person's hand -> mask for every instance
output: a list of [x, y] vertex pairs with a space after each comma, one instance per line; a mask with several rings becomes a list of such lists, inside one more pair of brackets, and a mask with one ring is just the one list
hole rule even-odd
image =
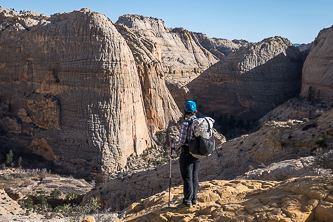
[[172, 142], [170, 140], [169, 144], [171, 150], [172, 148]]

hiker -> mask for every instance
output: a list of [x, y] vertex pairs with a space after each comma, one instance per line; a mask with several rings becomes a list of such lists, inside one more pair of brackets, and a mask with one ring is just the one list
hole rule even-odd
[[179, 160], [180, 170], [183, 181], [184, 186], [183, 187], [183, 192], [184, 196], [182, 204], [178, 208], [189, 208], [197, 204], [197, 200], [198, 184], [199, 183], [198, 176], [198, 172], [200, 163], [200, 159], [195, 158], [189, 153], [189, 149], [188, 142], [192, 139], [193, 135], [192, 131], [188, 129], [190, 123], [197, 119], [196, 114], [197, 110], [196, 109], [196, 103], [193, 101], [187, 101], [185, 104], [185, 120], [182, 124], [180, 133], [179, 140], [175, 142], [170, 142], [170, 149], [180, 150], [181, 148], [181, 152]]

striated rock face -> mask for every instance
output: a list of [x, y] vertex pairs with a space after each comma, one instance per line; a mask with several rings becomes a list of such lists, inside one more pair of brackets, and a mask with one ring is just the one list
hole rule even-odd
[[147, 57], [148, 51], [141, 57], [149, 60], [137, 64], [132, 52], [126, 41], [108, 18], [101, 14], [84, 9], [70, 13], [56, 14], [50, 17], [16, 12], [2, 9], [0, 16], [1, 21], [0, 50], [0, 111], [1, 141], [1, 146], [8, 147], [17, 151], [36, 154], [51, 162], [54, 171], [88, 178], [92, 174], [113, 172], [125, 166], [127, 157], [134, 153], [139, 154], [151, 145], [152, 132], [165, 128], [169, 121], [178, 118], [179, 112], [165, 86], [163, 76], [157, 67], [159, 63]]
[[249, 43], [248, 47], [243, 47], [209, 68], [204, 73], [187, 85], [190, 90], [191, 96], [199, 105], [199, 109], [205, 113], [212, 113], [218, 117], [225, 114], [230, 115], [231, 114], [239, 118], [249, 120], [259, 118], [280, 104], [296, 95], [300, 92], [301, 82], [301, 69], [302, 63], [300, 51], [292, 45], [289, 40], [279, 37], [272, 37], [257, 43]]
[[154, 50], [156, 57], [162, 64], [162, 70], [166, 77], [167, 86], [181, 111], [184, 103], [187, 98], [187, 92], [186, 83], [187, 83], [198, 76], [210, 66], [218, 61], [218, 58], [211, 53], [201, 45], [197, 39], [188, 31], [182, 28], [177, 28], [173, 29], [167, 28], [163, 20], [156, 18], [150, 18], [138, 15], [124, 15], [118, 18], [117, 24], [122, 24], [126, 26], [141, 39], [143, 38], [152, 42], [153, 42], [155, 48]]
[[200, 183], [198, 197], [198, 204], [192, 208], [186, 209], [177, 209], [176, 206], [182, 202], [182, 186], [174, 187], [171, 191], [171, 204], [168, 208], [168, 198], [169, 196], [167, 191], [157, 194], [133, 204], [127, 210], [126, 217], [121, 221], [298, 221], [302, 222], [309, 221], [333, 221], [333, 181], [332, 177], [306, 177], [304, 178], [293, 178], [282, 182], [253, 180], [252, 181], [242, 180], [238, 180], [226, 181], [216, 180]]
[[173, 79], [178, 79], [186, 82], [195, 77], [210, 66], [218, 61], [216, 58], [203, 47], [197, 44], [192, 37], [190, 32], [181, 28], [171, 29], [167, 28], [163, 20], [156, 18], [152, 18], [136, 15], [124, 15], [118, 18], [117, 24], [123, 24], [130, 28], [130, 30], [155, 42], [160, 50], [160, 60], [163, 66], [163, 72], [167, 74], [171, 74]]
[[210, 38], [204, 34], [200, 33], [191, 32], [192, 37], [197, 43], [201, 45], [217, 57], [217, 58], [222, 59], [227, 56], [232, 52], [237, 51], [240, 47], [244, 46], [248, 46], [249, 42], [245, 40], [235, 40], [231, 41], [226, 39], [216, 38]]
[[320, 32], [315, 40], [311, 46], [310, 52], [305, 61], [303, 69], [302, 84], [302, 90], [301, 95], [308, 97], [311, 100], [319, 100], [327, 102], [331, 102], [333, 98], [333, 33], [333, 26], [329, 28], [324, 29]]
[[157, 131], [165, 129], [168, 125], [170, 120], [174, 122], [177, 121], [181, 114], [168, 89], [165, 84], [165, 79], [160, 60], [161, 60], [160, 47], [150, 40], [144, 37], [139, 37], [132, 32], [128, 27], [121, 24], [116, 25], [117, 29], [125, 39], [133, 54], [135, 60], [143, 94], [143, 98], [145, 107], [145, 114], [147, 118], [148, 124], [151, 128], [152, 135]]

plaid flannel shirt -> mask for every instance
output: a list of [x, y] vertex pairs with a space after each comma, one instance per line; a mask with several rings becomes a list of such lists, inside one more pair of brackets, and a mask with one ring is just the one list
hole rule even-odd
[[[193, 138], [193, 134], [194, 133], [190, 132], [190, 135], [186, 135], [188, 134], [188, 130], [189, 122], [186, 122], [189, 121], [193, 121], [198, 118], [196, 116], [192, 116], [186, 119], [187, 121], [184, 121], [181, 126], [180, 137], [179, 135], [179, 140], [173, 143], [172, 144], [172, 148], [174, 148], [178, 150], [184, 145], [187, 145], [187, 141], [189, 141]], [[187, 139], [189, 140], [186, 140]]]

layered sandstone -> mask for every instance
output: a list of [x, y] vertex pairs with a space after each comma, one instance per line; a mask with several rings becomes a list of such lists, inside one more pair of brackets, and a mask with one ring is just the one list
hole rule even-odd
[[141, 56], [148, 59], [145, 63], [139, 63], [126, 41], [113, 24], [106, 16], [84, 9], [70, 13], [59, 13], [50, 17], [31, 13], [19, 13], [3, 8], [0, 15], [1, 23], [0, 50], [0, 91], [1, 143], [5, 147], [11, 147], [13, 151], [36, 154], [48, 162], [54, 171], [88, 178], [93, 174], [114, 172], [125, 166], [127, 157], [132, 154], [139, 154], [152, 144], [153, 133], [166, 127], [169, 121], [177, 119], [179, 112], [164, 84], [163, 75], [158, 71], [159, 63], [147, 57], [152, 51]]
[[121, 24], [128, 27], [139, 39], [145, 39], [151, 41], [154, 45], [156, 54], [158, 59], [162, 65], [162, 70], [166, 77], [166, 83], [180, 110], [183, 110], [183, 104], [188, 98], [187, 94], [188, 90], [186, 86], [187, 83], [201, 74], [205, 70], [213, 64], [217, 62], [218, 58], [211, 53], [199, 43], [199, 41], [188, 31], [182, 28], [171, 29], [166, 26], [163, 20], [156, 18], [140, 16], [141, 15], [125, 15], [120, 16], [116, 24]]
[[157, 44], [161, 51], [160, 54], [160, 60], [162, 63], [163, 72], [172, 76], [173, 79], [176, 79], [182, 82], [187, 82], [197, 76], [210, 66], [218, 61], [218, 59], [203, 47], [197, 44], [192, 37], [190, 32], [182, 28], [178, 28], [172, 29], [167, 27], [162, 19], [147, 17], [136, 15], [124, 15], [119, 17], [117, 24], [122, 24], [128, 27], [133, 32], [140, 36], [146, 37]]
[[117, 29], [125, 39], [133, 54], [136, 64], [142, 90], [145, 109], [145, 113], [148, 123], [151, 128], [151, 133], [154, 134], [158, 131], [165, 129], [168, 125], [170, 121], [176, 122], [181, 114], [168, 89], [165, 84], [165, 76], [162, 70], [161, 61], [161, 54], [160, 47], [154, 42], [144, 37], [139, 37], [132, 32], [128, 27], [121, 24], [116, 25]]
[[212, 113], [216, 116], [229, 115], [231, 114], [238, 118], [246, 120], [258, 119], [271, 110], [280, 104], [300, 93], [301, 81], [301, 71], [302, 63], [300, 51], [292, 45], [290, 41], [281, 37], [272, 37], [257, 43], [249, 43], [248, 46], [241, 48], [220, 61], [209, 68], [197, 78], [187, 85], [190, 91], [191, 96], [199, 105], [200, 112], [208, 113]]
[[301, 95], [307, 97], [311, 100], [314, 100], [327, 102], [331, 102], [333, 98], [333, 75], [332, 77], [333, 69], [333, 25], [332, 27], [324, 29], [320, 32], [311, 46], [310, 52], [305, 61], [303, 69], [302, 84], [302, 90]]

